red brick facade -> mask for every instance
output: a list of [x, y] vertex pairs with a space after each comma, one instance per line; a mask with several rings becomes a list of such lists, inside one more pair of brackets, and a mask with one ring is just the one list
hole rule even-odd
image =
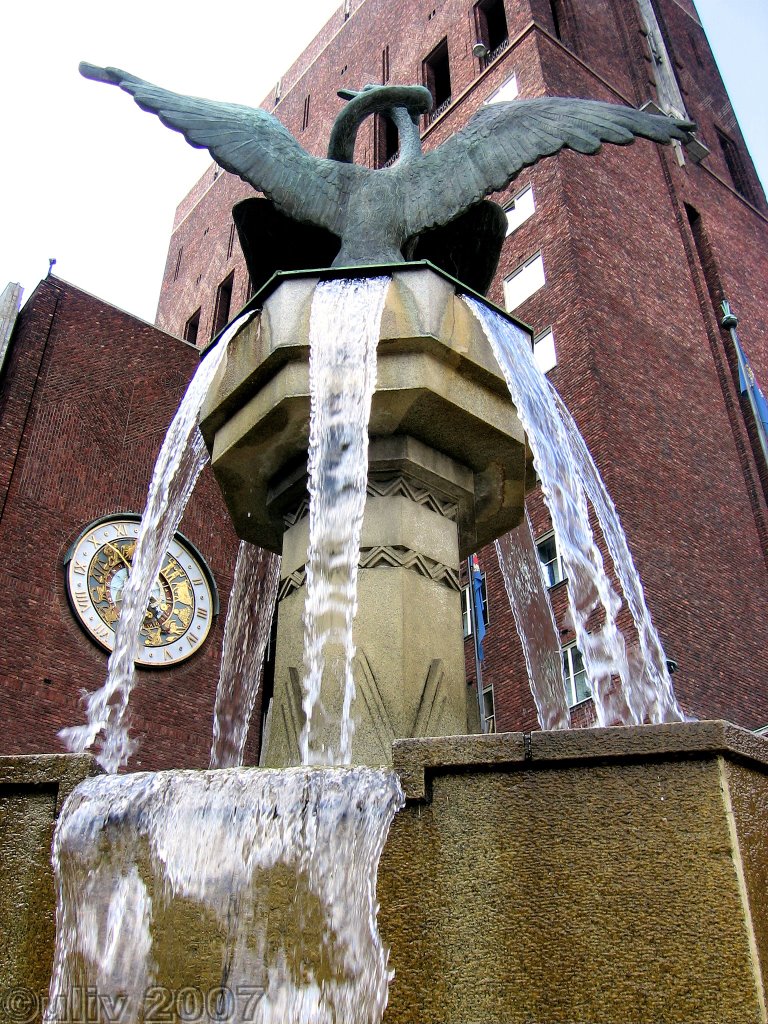
[[[96, 690], [104, 682], [107, 656], [80, 628], [69, 606], [65, 588], [64, 557], [85, 525], [106, 514], [143, 511], [151, 471], [168, 425], [199, 359], [195, 349], [52, 276], [40, 283], [18, 317], [0, 387], [0, 617], [5, 625], [0, 657], [3, 724], [2, 753], [63, 752], [56, 734], [61, 727], [84, 721], [79, 692]], [[140, 672], [131, 702], [133, 729], [141, 744], [130, 768], [206, 767], [209, 758], [212, 715], [224, 622], [237, 544], [214, 478], [204, 472], [180, 529], [199, 549], [214, 574], [221, 601], [220, 615], [201, 651], [173, 669]]]
[[[547, 284], [514, 311], [540, 331], [552, 325], [558, 358], [552, 376], [587, 440], [619, 510], [665, 649], [680, 664], [675, 687], [686, 712], [699, 717], [724, 717], [752, 729], [768, 724], [767, 477], [759, 460], [750, 413], [740, 393], [730, 338], [718, 325], [716, 304], [726, 296], [740, 317], [740, 335], [758, 376], [768, 384], [768, 208], [691, 0], [653, 0], [658, 38], [650, 32], [636, 0], [588, 0], [554, 4], [547, 0], [504, 0], [509, 44], [487, 67], [471, 52], [478, 35], [477, 10], [470, 0], [418, 5], [403, 0], [365, 0], [353, 3], [347, 20], [341, 8], [265, 103], [312, 152], [322, 153], [340, 104], [335, 90], [383, 80], [388, 65], [391, 82], [424, 82], [423, 60], [446, 38], [451, 78], [451, 103], [423, 132], [424, 147], [434, 147], [458, 129], [486, 98], [515, 73], [521, 97], [575, 95], [640, 106], [649, 101], [665, 106], [656, 82], [660, 44], [709, 156], [697, 164], [689, 153], [639, 142], [628, 150], [609, 147], [594, 159], [566, 153], [524, 173], [498, 201], [505, 205], [530, 181], [537, 212], [507, 238], [490, 298], [503, 304], [503, 279], [534, 253], [542, 253]], [[234, 177], [210, 171], [180, 206], [171, 241], [158, 314], [158, 326], [179, 336], [196, 309], [201, 310], [198, 344], [210, 338], [217, 286], [234, 270], [233, 312], [248, 298], [248, 281], [239, 246], [231, 243], [231, 205], [252, 190]], [[485, 645], [484, 682], [494, 686], [498, 729], [534, 727], [535, 716], [494, 550], [479, 553], [488, 576], [491, 622]], [[359, 132], [356, 159], [370, 165], [374, 158], [373, 120]], [[548, 515], [538, 494], [528, 508], [538, 537], [549, 529]], [[563, 623], [567, 583], [551, 591], [556, 617]], [[573, 639], [563, 626], [563, 643]]]

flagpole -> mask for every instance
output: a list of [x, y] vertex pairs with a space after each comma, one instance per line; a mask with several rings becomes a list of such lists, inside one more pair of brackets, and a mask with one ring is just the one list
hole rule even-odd
[[470, 604], [470, 610], [473, 632], [474, 659], [475, 663], [477, 692], [481, 733], [485, 734], [487, 730], [487, 724], [485, 716], [483, 691], [482, 668], [478, 648], [478, 631], [477, 608], [475, 599], [472, 560], [470, 556], [467, 560], [468, 587]]
[[724, 314], [721, 323], [722, 328], [729, 330], [736, 354], [741, 377], [745, 382], [748, 399], [755, 423], [756, 430], [766, 465], [768, 467], [768, 445], [762, 425], [762, 419], [755, 400], [750, 380], [736, 329], [739, 319], [732, 313], [728, 300], [723, 300], [721, 306]]

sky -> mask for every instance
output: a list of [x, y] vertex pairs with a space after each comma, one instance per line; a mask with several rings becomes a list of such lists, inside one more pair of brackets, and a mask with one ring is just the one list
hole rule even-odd
[[[76, 72], [79, 61], [116, 66], [178, 92], [257, 106], [339, 5], [338, 0], [252, 0], [247, 4], [223, 0], [202, 6], [191, 0], [137, 0], [128, 5], [95, 0], [42, 0], [6, 5], [2, 16], [3, 46], [0, 79], [3, 155], [0, 190], [0, 291], [8, 281], [19, 281], [28, 297], [54, 257], [59, 276], [152, 323], [154, 319], [175, 207], [211, 162], [207, 152], [194, 149], [115, 89], [87, 81]], [[749, 148], [764, 184], [768, 188], [768, 0], [695, 0]]]

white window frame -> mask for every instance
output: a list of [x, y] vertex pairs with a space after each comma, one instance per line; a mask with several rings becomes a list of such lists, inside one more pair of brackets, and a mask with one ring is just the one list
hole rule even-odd
[[533, 216], [536, 211], [535, 195], [532, 184], [529, 184], [515, 195], [510, 204], [505, 209], [507, 220], [507, 227], [506, 238], [513, 233], [524, 223]]
[[[584, 672], [583, 663], [583, 657], [575, 642], [562, 646], [563, 673], [566, 689], [568, 706], [572, 708], [583, 703], [591, 697], [588, 681], [584, 673], [584, 679], [587, 689], [586, 695], [578, 696], [576, 690], [576, 677]], [[575, 670], [574, 661], [574, 651], [582, 660], [582, 669]]]
[[462, 617], [463, 637], [465, 641], [473, 635], [473, 626], [470, 601], [470, 583], [461, 588], [461, 599]]
[[513, 101], [519, 96], [519, 88], [516, 73], [513, 73], [492, 93], [488, 96], [484, 102], [487, 106], [496, 103]]
[[553, 330], [551, 326], [542, 331], [533, 341], [533, 351], [534, 359], [540, 371], [545, 374], [557, 366], [557, 355]]
[[546, 277], [542, 253], [540, 249], [527, 259], [504, 280], [504, 294], [506, 311], [512, 312], [543, 287], [546, 283]]
[[[486, 724], [486, 733], [496, 733], [495, 697], [492, 684], [483, 687], [482, 695], [483, 701], [483, 713]], [[488, 703], [490, 703], [490, 715], [488, 712]]]
[[[566, 578], [560, 550], [554, 531], [551, 531], [536, 539], [535, 543], [544, 582], [547, 589], [551, 589], [567, 579]], [[541, 553], [541, 545], [553, 540], [555, 549], [555, 559], [547, 563], [542, 560]], [[556, 566], [556, 573], [558, 578], [552, 582], [546, 566], [553, 564]]]

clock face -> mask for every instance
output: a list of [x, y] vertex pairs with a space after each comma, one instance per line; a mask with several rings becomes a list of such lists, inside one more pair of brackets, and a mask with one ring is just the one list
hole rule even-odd
[[[208, 635], [218, 610], [216, 590], [211, 574], [200, 554], [180, 534], [176, 534], [163, 560], [161, 571], [154, 584], [140, 633], [141, 642], [137, 664], [149, 667], [168, 667], [183, 661], [198, 650]], [[68, 596], [75, 615], [89, 636], [108, 651], [113, 651], [116, 625], [120, 615], [124, 588], [129, 578], [141, 517], [124, 515], [109, 517], [92, 523], [83, 532], [68, 553], [65, 565]]]

